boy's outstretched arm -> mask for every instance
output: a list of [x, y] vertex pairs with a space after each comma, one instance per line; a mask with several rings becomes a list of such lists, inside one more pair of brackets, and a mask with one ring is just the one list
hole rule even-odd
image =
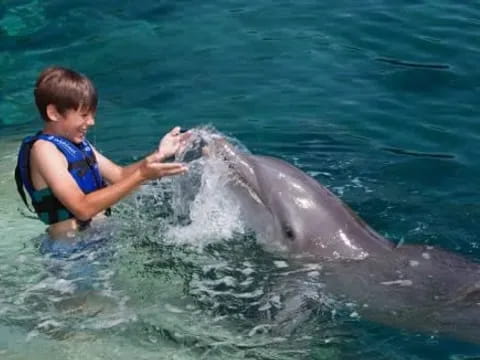
[[68, 171], [68, 165], [65, 156], [50, 142], [38, 140], [33, 146], [31, 152], [31, 160], [35, 165], [39, 173], [58, 200], [80, 220], [87, 220], [116, 203], [145, 181], [183, 173], [187, 170], [184, 165], [177, 163], [159, 163], [159, 154], [155, 153], [135, 164], [125, 173], [118, 175], [112, 174], [118, 177], [112, 185], [88, 194], [84, 194]]
[[[101, 174], [110, 184], [114, 184], [126, 177], [130, 176], [133, 173], [141, 166], [143, 160], [134, 163], [126, 166], [119, 166], [104, 156], [95, 149], [94, 150]], [[180, 127], [175, 127], [163, 137], [159, 144], [158, 151], [150, 155], [155, 157], [156, 161], [161, 162], [175, 154], [181, 144], [190, 135], [187, 133], [182, 135]]]

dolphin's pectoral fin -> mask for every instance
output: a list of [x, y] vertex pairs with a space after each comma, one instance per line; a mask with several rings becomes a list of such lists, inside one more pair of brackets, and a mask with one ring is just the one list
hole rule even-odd
[[259, 309], [267, 323], [268, 330], [278, 336], [290, 336], [300, 330], [303, 332], [308, 327], [304, 326], [313, 319], [316, 324], [324, 314], [326, 322], [331, 320], [332, 308], [330, 301], [324, 301], [323, 297], [319, 295], [319, 288], [317, 283], [313, 284], [302, 276], [290, 276], [283, 279], [281, 283], [276, 284], [270, 293], [263, 298], [263, 305]]
[[262, 327], [269, 330], [277, 335], [286, 336], [292, 335], [299, 326], [308, 320], [314, 309], [308, 304], [308, 300], [303, 294], [291, 295], [282, 295], [274, 294], [269, 296], [259, 310], [267, 321], [267, 323]]
[[328, 343], [339, 341], [343, 343], [353, 336], [351, 329], [345, 327], [343, 321], [331, 321], [337, 318], [336, 303], [326, 294], [317, 294], [313, 295], [311, 289], [304, 289], [294, 295], [293, 293], [286, 296], [281, 301], [280, 306], [267, 326], [270, 333], [276, 336], [284, 337], [307, 338], [313, 335], [323, 338]]
[[306, 297], [302, 294], [298, 294], [284, 299], [283, 303], [283, 307], [275, 316], [272, 329], [275, 333], [283, 335], [291, 335], [295, 333], [297, 329], [301, 329], [303, 324], [307, 322], [311, 317], [314, 311], [313, 303]]

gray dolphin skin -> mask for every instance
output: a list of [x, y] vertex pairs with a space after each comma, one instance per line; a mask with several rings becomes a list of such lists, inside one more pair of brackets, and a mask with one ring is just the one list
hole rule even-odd
[[268, 213], [269, 221], [263, 221], [253, 228], [267, 240], [276, 239], [289, 253], [298, 254], [307, 253], [312, 257], [361, 259], [367, 257], [370, 252], [378, 254], [391, 251], [393, 245], [374, 231], [333, 194], [308, 175], [284, 161], [271, 157], [242, 154], [226, 141], [216, 140], [210, 146], [215, 154], [222, 157], [230, 166], [232, 183], [243, 204], [248, 224], [256, 224], [260, 213]]
[[223, 160], [229, 168], [229, 186], [241, 205], [246, 222], [253, 229], [264, 244], [285, 251], [294, 261], [319, 264], [321, 281], [324, 285], [322, 290], [336, 297], [355, 304], [355, 311], [362, 318], [391, 326], [433, 334], [441, 334], [464, 341], [480, 343], [480, 265], [453, 253], [432, 247], [409, 245], [397, 247], [370, 228], [339, 199], [315, 180], [297, 168], [279, 159], [243, 153], [221, 137], [209, 142], [206, 148], [207, 156]]

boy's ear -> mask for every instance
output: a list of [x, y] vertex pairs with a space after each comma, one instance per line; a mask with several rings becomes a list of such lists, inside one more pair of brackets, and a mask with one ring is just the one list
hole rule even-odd
[[58, 121], [62, 118], [61, 117], [55, 105], [51, 104], [48, 104], [46, 108], [46, 113], [48, 117], [51, 121]]

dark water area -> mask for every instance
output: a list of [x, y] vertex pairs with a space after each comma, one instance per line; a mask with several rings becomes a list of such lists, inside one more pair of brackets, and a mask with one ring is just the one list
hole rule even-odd
[[[29, 240], [42, 231], [35, 223], [20, 216], [11, 173], [19, 140], [42, 126], [34, 105], [32, 91], [37, 74], [48, 65], [56, 64], [74, 68], [92, 78], [101, 96], [95, 125], [88, 137], [103, 154], [123, 164], [152, 151], [162, 135], [176, 124], [186, 128], [208, 124], [240, 142], [252, 152], [283, 158], [317, 179], [352, 207], [373, 228], [396, 243], [437, 245], [480, 262], [479, 223], [480, 130], [478, 100], [480, 93], [480, 3], [442, 0], [436, 2], [392, 1], [257, 1], [112, 1], [4, 0], [0, 5], [0, 185], [2, 240], [0, 257], [6, 261], [1, 271], [4, 304], [10, 311], [0, 326], [0, 334], [17, 333], [6, 343], [0, 342], [0, 357], [9, 359], [34, 358], [22, 349], [32, 325], [17, 325], [11, 320], [32, 308], [15, 302], [13, 294], [27, 292], [40, 281], [25, 265], [32, 261], [38, 270], [42, 260]], [[214, 258], [225, 266], [205, 275], [242, 282], [241, 268], [255, 269], [254, 289], [265, 289], [269, 277], [276, 277], [283, 268], [249, 236], [218, 235], [229, 240], [207, 245], [204, 253], [152, 249], [158, 229], [136, 212], [133, 221], [123, 229], [123, 256], [112, 266], [114, 291], [127, 293], [133, 304], [121, 303], [122, 296], [112, 295], [128, 323], [98, 330], [98, 339], [78, 342], [71, 352], [51, 352], [55, 358], [75, 359], [90, 348], [93, 359], [102, 359], [115, 352], [122, 359], [136, 353], [149, 360], [164, 349], [163, 358], [195, 358], [208, 355], [215, 342], [226, 345], [214, 355], [220, 358], [272, 358], [451, 359], [480, 356], [480, 347], [439, 337], [400, 330], [365, 322], [342, 327], [342, 335], [332, 323], [311, 317], [301, 330], [302, 353], [296, 353], [283, 342], [276, 353], [255, 353], [213, 337], [197, 342], [169, 342], [167, 332], [154, 331], [160, 322], [183, 323], [176, 333], [204, 333], [189, 322], [209, 323], [219, 315], [238, 325], [242, 337], [257, 319], [249, 313], [249, 299], [238, 303], [213, 292], [191, 289], [192, 279], [206, 269], [197, 270]], [[182, 312], [171, 311], [171, 317], [155, 319], [150, 327], [124, 314], [130, 311], [146, 318], [181, 296], [183, 289], [197, 300], [198, 316], [194, 321]], [[39, 349], [65, 348], [61, 340], [49, 337], [40, 341]], [[172, 226], [168, 208], [154, 212], [163, 226]], [[222, 328], [218, 332], [233, 342], [235, 330]], [[136, 340], [127, 348], [117, 346], [125, 336]], [[276, 349], [274, 338], [266, 335], [267, 349]], [[195, 282], [200, 287], [209, 284], [202, 275]], [[12, 254], [22, 254], [24, 262], [17, 263]], [[42, 323], [41, 314], [30, 323]], [[88, 327], [83, 318], [78, 328]], [[16, 275], [10, 267], [21, 267]], [[336, 339], [325, 346], [325, 339]], [[227, 310], [209, 311], [224, 306]], [[168, 202], [168, 195], [158, 197]]]

